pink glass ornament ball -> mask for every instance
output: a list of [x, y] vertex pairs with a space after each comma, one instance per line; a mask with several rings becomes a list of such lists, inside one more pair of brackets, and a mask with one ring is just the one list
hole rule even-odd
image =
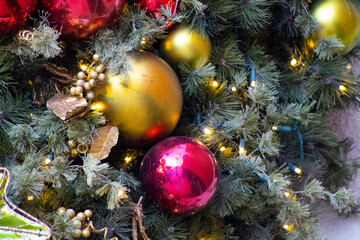
[[219, 174], [216, 159], [208, 148], [197, 140], [186, 137], [170, 137], [153, 146], [146, 155], [143, 160], [140, 171], [140, 180], [144, 191], [149, 198], [162, 209], [173, 214], [188, 215], [193, 214], [204, 208], [216, 191]]
[[50, 13], [50, 20], [58, 25], [58, 29], [62, 31], [62, 37], [68, 39], [82, 39], [94, 34], [101, 29], [109, 26], [114, 23], [121, 13], [126, 0], [42, 0], [42, 8]]
[[170, 7], [172, 13], [175, 13], [176, 9], [175, 10], [176, 5], [176, 1], [174, 0], [133, 0], [129, 3], [139, 4], [141, 8], [146, 9], [150, 16], [155, 17], [156, 15], [161, 13], [161, 9], [163, 5], [165, 8], [169, 8]]
[[27, 17], [32, 13], [34, 9], [36, 4], [36, 0], [0, 0], [0, 35], [3, 36], [10, 32], [14, 32], [18, 30], [22, 26], [23, 26], [26, 21]]

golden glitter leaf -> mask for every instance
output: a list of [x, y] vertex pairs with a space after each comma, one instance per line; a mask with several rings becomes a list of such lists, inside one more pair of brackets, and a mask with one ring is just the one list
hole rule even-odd
[[98, 134], [94, 137], [91, 144], [90, 153], [92, 159], [102, 160], [108, 157], [113, 146], [117, 144], [119, 133], [119, 131], [117, 127], [110, 126], [107, 126], [103, 127], [98, 130]]
[[55, 94], [52, 98], [47, 101], [47, 107], [51, 109], [59, 118], [63, 120], [67, 120], [77, 115], [81, 115], [81, 113], [83, 113], [87, 106], [87, 102], [85, 98], [74, 96], [66, 95], [58, 93], [59, 94]]

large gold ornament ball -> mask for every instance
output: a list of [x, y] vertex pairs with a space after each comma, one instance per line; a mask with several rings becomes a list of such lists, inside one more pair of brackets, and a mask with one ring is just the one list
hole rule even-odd
[[211, 50], [211, 43], [208, 37], [203, 37], [198, 33], [194, 31], [187, 27], [180, 27], [170, 32], [168, 36], [161, 44], [160, 49], [161, 57], [165, 59], [169, 63], [173, 66], [177, 66], [181, 61], [183, 61], [193, 67], [199, 66], [203, 61], [210, 58]]
[[147, 145], [168, 136], [176, 126], [181, 114], [183, 102], [183, 97], [181, 87], [178, 79], [175, 73], [169, 65], [163, 60], [152, 53], [142, 51], [128, 53], [128, 60], [131, 65], [132, 71], [128, 71], [129, 77], [107, 74], [107, 81], [103, 87], [99, 87], [96, 93], [96, 100], [91, 107], [104, 112], [107, 121], [109, 119], [109, 124], [118, 127], [122, 136], [122, 145], [135, 147]]
[[359, 14], [355, 6], [351, 2], [350, 0], [319, 0], [314, 3], [312, 10], [312, 15], [315, 17], [322, 27], [320, 31], [323, 37], [328, 37], [334, 35], [339, 39], [340, 39], [345, 47], [343, 50], [343, 53], [347, 53], [353, 49], [357, 43], [360, 32], [360, 19]]

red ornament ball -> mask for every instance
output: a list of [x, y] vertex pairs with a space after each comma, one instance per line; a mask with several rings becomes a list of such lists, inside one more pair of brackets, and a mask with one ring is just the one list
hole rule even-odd
[[43, 9], [44, 9], [50, 13], [50, 21], [55, 22], [62, 33], [62, 37], [69, 39], [78, 39], [85, 38], [95, 33], [101, 29], [110, 26], [120, 15], [126, 0], [42, 0]]
[[132, 2], [135, 4], [139, 4], [141, 8], [146, 9], [150, 16], [155, 17], [156, 15], [161, 13], [161, 7], [163, 6], [166, 8], [170, 7], [172, 13], [174, 14], [176, 10], [175, 8], [176, 6], [176, 1], [174, 0], [133, 0]]
[[36, 4], [36, 0], [0, 0], [0, 35], [4, 35], [10, 32], [16, 31], [22, 26], [23, 26], [28, 16], [28, 15], [32, 13], [34, 9]]
[[187, 215], [194, 214], [203, 208], [209, 201], [215, 193], [219, 176], [218, 168], [216, 160], [212, 153], [205, 145], [194, 139], [186, 137], [170, 137], [153, 146], [145, 156], [140, 169], [140, 179], [144, 192], [151, 198], [154, 203], [158, 204], [161, 209], [174, 214]]

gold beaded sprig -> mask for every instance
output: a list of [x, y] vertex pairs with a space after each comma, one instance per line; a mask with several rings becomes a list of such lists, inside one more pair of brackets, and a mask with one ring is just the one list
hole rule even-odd
[[[76, 214], [74, 210], [72, 209], [67, 209], [63, 207], [60, 207], [57, 211], [58, 214], [64, 218], [65, 222], [69, 223], [73, 228], [73, 237], [78, 238], [82, 237], [85, 238], [89, 238], [91, 234], [91, 232], [97, 233], [104, 232], [104, 240], [108, 239], [107, 238], [107, 235], [108, 229], [105, 227], [99, 230], [95, 229], [92, 222], [90, 218], [93, 214], [92, 210], [87, 209], [83, 212], [80, 212]], [[117, 240], [119, 239], [115, 237], [110, 239], [111, 240]]]
[[70, 154], [72, 158], [76, 158], [79, 154], [84, 154], [88, 152], [89, 150], [89, 146], [85, 144], [78, 144], [75, 140], [71, 139], [69, 140], [68, 141], [68, 145], [70, 149]]
[[103, 73], [105, 69], [105, 67], [101, 62], [101, 58], [99, 54], [94, 54], [93, 57], [93, 62], [90, 66], [82, 65], [80, 67], [81, 71], [77, 73], [75, 80], [72, 87], [70, 89], [70, 94], [73, 95], [78, 95], [82, 97], [86, 92], [86, 98], [90, 101], [94, 100], [95, 96], [94, 92], [92, 90], [96, 85], [98, 80], [99, 81], [105, 81], [107, 76]]

